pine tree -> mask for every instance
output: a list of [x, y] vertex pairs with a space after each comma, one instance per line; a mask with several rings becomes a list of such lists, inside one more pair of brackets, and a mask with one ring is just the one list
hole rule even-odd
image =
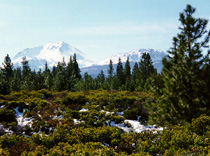
[[54, 90], [60, 91], [65, 90], [66, 86], [65, 75], [64, 67], [63, 67], [62, 63], [58, 62], [56, 73], [55, 80], [54, 79], [55, 83], [54, 86]]
[[36, 90], [40, 90], [44, 88], [44, 78], [41, 72], [41, 68], [37, 73], [35, 79], [35, 84]]
[[23, 82], [22, 80], [21, 90], [22, 88], [22, 90], [26, 90], [30, 91], [35, 89], [34, 78], [33, 74], [34, 73], [31, 72], [27, 73], [26, 77], [25, 75]]
[[18, 68], [14, 70], [14, 76], [12, 80], [11, 81], [10, 86], [10, 90], [13, 91], [19, 91], [21, 88], [21, 70], [22, 69]]
[[22, 79], [23, 81], [26, 77], [31, 71], [31, 70], [29, 66], [28, 61], [25, 56], [24, 58], [23, 56], [23, 59], [21, 63], [22, 63]]
[[76, 57], [76, 52], [73, 56], [73, 74], [74, 74], [76, 78], [80, 80], [81, 78], [79, 65], [78, 65]]
[[132, 79], [134, 83], [135, 86], [138, 86], [139, 84], [139, 78], [140, 76], [138, 64], [136, 61], [135, 63], [132, 70]]
[[114, 90], [118, 90], [119, 89], [121, 85], [119, 79], [118, 80], [116, 73], [112, 78], [111, 84], [110, 85], [110, 89]]
[[122, 87], [125, 83], [125, 78], [123, 66], [121, 60], [121, 58], [119, 58], [116, 71], [116, 75], [120, 85], [119, 87]]
[[46, 61], [44, 71], [42, 73], [43, 76], [45, 77], [49, 69], [48, 70], [48, 65]]
[[45, 69], [44, 72], [47, 72], [48, 68], [48, 65], [46, 61], [45, 65]]
[[148, 78], [152, 76], [153, 75], [157, 74], [157, 70], [154, 68], [153, 63], [149, 54], [150, 53], [143, 53], [142, 57], [139, 64], [139, 76], [140, 74], [139, 81], [139, 85], [140, 89], [144, 89], [144, 86]]
[[6, 77], [4, 78], [8, 80], [12, 78], [13, 74], [13, 63], [12, 63], [10, 58], [8, 54], [7, 55], [4, 60], [4, 63], [2, 63], [3, 68], [2, 66], [1, 70], [3, 75], [3, 77]]
[[83, 86], [83, 90], [89, 90], [93, 89], [93, 80], [91, 76], [87, 74], [89, 73], [85, 72], [84, 75], [84, 81]]
[[109, 64], [108, 77], [111, 78], [112, 78], [114, 73], [114, 70], [112, 61], [111, 58]]
[[70, 55], [70, 59], [68, 63], [67, 64], [66, 71], [66, 75], [67, 89], [71, 91], [73, 91], [74, 85], [74, 81], [75, 77], [73, 75], [73, 61], [71, 56]]
[[203, 88], [203, 95], [205, 100], [206, 106], [206, 114], [209, 115], [210, 115], [210, 60], [209, 56], [206, 63], [203, 67], [202, 69], [203, 75], [202, 73], [202, 78], [204, 78], [205, 84], [205, 88]]
[[205, 60], [209, 54], [208, 52], [207, 56], [203, 56], [202, 51], [207, 47], [210, 36], [210, 31], [207, 32], [206, 28], [208, 21], [204, 19], [192, 17], [195, 12], [195, 8], [188, 5], [187, 6], [183, 13], [181, 13], [179, 19], [182, 25], [178, 28], [182, 31], [177, 35], [178, 36], [173, 38], [173, 47], [169, 50], [170, 56], [169, 54], [167, 58], [163, 59], [163, 68], [162, 72], [163, 76], [164, 87], [158, 97], [156, 105], [157, 106], [155, 112], [153, 109], [153, 119], [157, 122], [162, 124], [166, 123], [175, 124], [179, 124], [183, 121], [191, 122], [192, 118], [196, 118], [202, 114], [208, 112], [208, 107], [206, 106], [210, 104], [206, 102], [204, 91], [207, 86], [202, 73], [205, 62]]
[[105, 81], [105, 76], [103, 70], [101, 70], [101, 71], [98, 75], [96, 79], [96, 80], [98, 83], [97, 89], [98, 88], [103, 88], [103, 85]]
[[125, 88], [126, 90], [130, 90], [131, 91], [132, 90], [131, 79], [131, 69], [129, 59], [129, 58], [128, 56], [125, 64], [124, 74], [125, 76]]
[[52, 73], [52, 77], [55, 78], [57, 70], [57, 67], [55, 66], [53, 66]]
[[2, 71], [0, 69], [0, 94], [9, 94], [9, 91], [8, 84], [3, 77]]
[[5, 93], [3, 94], [7, 94], [10, 93], [10, 83], [13, 77], [13, 63], [12, 63], [10, 58], [8, 54], [7, 55], [4, 60], [4, 64], [3, 62], [2, 65], [4, 67], [0, 68], [2, 75], [2, 85], [1, 83], [3, 90], [1, 90]]
[[70, 55], [70, 59], [68, 63], [67, 64], [66, 71], [67, 79], [68, 79], [72, 76], [73, 68], [73, 61], [71, 56]]
[[109, 63], [109, 67], [107, 71], [108, 72], [108, 76], [105, 83], [104, 84], [105, 88], [107, 89], [111, 89], [112, 78], [113, 78], [114, 73], [114, 69], [112, 60], [110, 59]]
[[49, 71], [44, 78], [44, 88], [45, 88], [49, 90], [53, 89], [51, 88], [53, 84], [52, 81], [52, 77]]
[[130, 79], [131, 74], [131, 70], [130, 65], [129, 58], [128, 56], [125, 64], [125, 68], [124, 71], [125, 77]]

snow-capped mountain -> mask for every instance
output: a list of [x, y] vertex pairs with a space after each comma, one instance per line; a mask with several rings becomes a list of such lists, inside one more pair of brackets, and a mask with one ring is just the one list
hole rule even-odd
[[112, 57], [107, 58], [104, 60], [100, 61], [98, 65], [100, 65], [109, 64], [110, 60], [111, 59], [113, 63], [113, 64], [117, 64], [119, 59], [120, 58], [122, 62], [126, 62], [126, 61], [129, 56], [129, 61], [132, 62], [139, 62], [144, 52], [145, 53], [149, 53], [151, 58], [153, 62], [153, 63], [158, 62], [162, 60], [162, 58], [166, 56], [166, 53], [164, 51], [151, 49], [139, 49], [139, 50], [131, 52], [123, 53], [116, 54], [111, 56]]
[[12, 60], [15, 67], [20, 66], [21, 66], [21, 62], [24, 56], [28, 60], [30, 68], [37, 71], [40, 69], [44, 69], [45, 64], [46, 62], [48, 63], [48, 67], [51, 68], [55, 65], [55, 66], [59, 63], [57, 62], [62, 62], [64, 57], [65, 63], [69, 62], [70, 56], [73, 56], [75, 52], [76, 53], [79, 66], [81, 70], [82, 75], [86, 72], [94, 77], [97, 76], [100, 71], [103, 70], [105, 75], [107, 75], [108, 66], [111, 58], [113, 63], [114, 71], [116, 71], [116, 67], [119, 59], [120, 57], [123, 64], [125, 63], [128, 57], [130, 62], [131, 68], [132, 69], [135, 62], [140, 62], [140, 60], [144, 52], [151, 54], [150, 55], [154, 65], [158, 72], [160, 72], [162, 68], [162, 58], [166, 56], [166, 52], [160, 50], [148, 49], [140, 49], [136, 51], [124, 53], [121, 53], [113, 55], [112, 56], [100, 61], [96, 61], [95, 59], [91, 58], [84, 53], [77, 49], [64, 42], [59, 42], [57, 43], [48, 43], [42, 46], [40, 46], [33, 48], [28, 48], [16, 54], [16, 55]]
[[160, 50], [148, 49], [139, 49], [139, 50], [131, 52], [123, 53], [116, 54], [101, 61], [96, 65], [92, 65], [91, 67], [85, 67], [81, 69], [82, 73], [87, 72], [91, 75], [95, 77], [101, 70], [103, 70], [105, 75], [107, 75], [107, 71], [109, 67], [108, 64], [109, 66], [110, 59], [112, 60], [114, 69], [114, 73], [116, 71], [116, 67], [119, 60], [119, 57], [124, 65], [128, 57], [129, 57], [130, 64], [131, 68], [132, 69], [135, 63], [136, 62], [140, 62], [140, 60], [142, 57], [143, 53], [149, 53], [151, 58], [153, 62], [154, 67], [156, 68], [158, 72], [161, 72], [162, 68], [162, 59], [168, 54], [165, 52]]
[[14, 66], [21, 66], [21, 63], [23, 56], [24, 58], [25, 56], [29, 63], [29, 65], [31, 68], [36, 70], [43, 69], [46, 62], [47, 62], [49, 67], [54, 67], [52, 66], [57, 65], [58, 62], [62, 62], [64, 57], [65, 62], [69, 62], [70, 56], [73, 56], [75, 52], [77, 56], [77, 60], [79, 64], [80, 68], [88, 66], [90, 66], [95, 63], [95, 60], [94, 60], [79, 50], [75, 48], [64, 42], [59, 42], [57, 43], [48, 43], [42, 46], [40, 46], [33, 48], [28, 48], [18, 53], [17, 54], [13, 59]]

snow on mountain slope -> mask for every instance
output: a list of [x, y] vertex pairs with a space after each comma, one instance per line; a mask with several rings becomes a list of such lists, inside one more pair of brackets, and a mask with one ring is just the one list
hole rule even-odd
[[100, 61], [97, 61], [89, 57], [84, 53], [77, 49], [64, 42], [58, 42], [56, 43], [48, 43], [42, 46], [40, 46], [33, 48], [28, 48], [18, 53], [17, 54], [12, 60], [15, 67], [20, 66], [21, 66], [21, 62], [23, 57], [26, 57], [29, 62], [29, 65], [32, 70], [36, 70], [37, 71], [40, 69], [44, 69], [44, 66], [46, 62], [48, 63], [48, 67], [51, 68], [55, 65], [55, 66], [59, 63], [57, 62], [62, 62], [64, 57], [65, 63], [69, 62], [70, 56], [73, 56], [75, 52], [77, 56], [77, 61], [78, 61], [82, 76], [85, 72], [87, 72], [94, 77], [96, 77], [101, 70], [103, 70], [105, 75], [107, 75], [108, 66], [111, 58], [114, 67], [115, 69], [119, 59], [120, 57], [123, 64], [126, 62], [128, 56], [130, 61], [131, 69], [132, 69], [135, 62], [139, 62], [144, 52], [149, 53], [153, 62], [154, 65], [158, 72], [160, 72], [162, 68], [162, 58], [166, 56], [166, 52], [160, 50], [148, 49], [140, 49], [136, 51], [124, 53], [121, 53], [113, 55], [112, 56]]
[[150, 54], [151, 58], [154, 63], [157, 62], [161, 61], [163, 57], [167, 56], [166, 55], [166, 52], [160, 50], [148, 49], [140, 49], [138, 50], [133, 52], [121, 53], [110, 56], [112, 57], [107, 58], [104, 60], [100, 61], [98, 65], [102, 65], [109, 64], [110, 60], [111, 59], [113, 63], [113, 64], [117, 64], [120, 57], [122, 62], [126, 62], [127, 58], [128, 57], [129, 57], [129, 61], [132, 62], [139, 62], [142, 56], [145, 52]]
[[99, 61], [99, 63], [90, 67], [87, 67], [81, 68], [82, 73], [88, 72], [88, 74], [93, 75], [91, 76], [96, 77], [101, 70], [103, 70], [104, 74], [107, 75], [107, 71], [109, 67], [108, 64], [109, 66], [110, 59], [112, 60], [114, 69], [114, 73], [116, 71], [116, 67], [119, 59], [120, 57], [123, 64], [124, 65], [127, 59], [128, 56], [129, 58], [131, 69], [131, 71], [135, 63], [136, 62], [140, 62], [141, 56], [142, 58], [143, 53], [149, 53], [153, 62], [154, 67], [156, 68], [159, 73], [161, 72], [162, 68], [162, 60], [165, 56], [166, 58], [167, 53], [163, 51], [159, 50], [149, 49], [140, 49], [138, 50], [133, 52], [121, 53], [113, 55], [112, 56], [105, 59], [101, 61]]
[[18, 53], [13, 59], [14, 66], [21, 66], [21, 62], [23, 57], [26, 57], [29, 62], [29, 66], [33, 69], [37, 70], [41, 68], [42, 69], [43, 69], [46, 62], [47, 62], [49, 67], [54, 67], [52, 66], [57, 65], [58, 62], [62, 62], [64, 57], [64, 59], [66, 63], [69, 61], [70, 57], [74, 55], [75, 52], [77, 56], [77, 60], [79, 64], [80, 68], [83, 67], [90, 66], [95, 63], [95, 61], [79, 50], [75, 48], [64, 42], [59, 42], [57, 43], [48, 43], [42, 46], [40, 46], [33, 48], [28, 48]]

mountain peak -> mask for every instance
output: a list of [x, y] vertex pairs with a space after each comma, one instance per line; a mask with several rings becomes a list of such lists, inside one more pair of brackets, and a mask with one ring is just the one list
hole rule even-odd
[[153, 62], [161, 61], [164, 56], [165, 58], [166, 54], [164, 51], [152, 49], [139, 49], [139, 50], [127, 52], [128, 53], [120, 53], [112, 55], [111, 57], [107, 58], [99, 63], [101, 65], [105, 64], [109, 64], [110, 59], [112, 60], [113, 64], [117, 64], [118, 62], [118, 60], [120, 57], [122, 62], [126, 62], [126, 61], [129, 56], [129, 61], [132, 62], [139, 62], [144, 52], [145, 53], [149, 53]]
[[47, 62], [49, 67], [51, 67], [55, 65], [63, 60], [63, 57], [68, 63], [70, 56], [73, 56], [75, 52], [77, 55], [77, 59], [80, 66], [80, 67], [89, 66], [95, 63], [95, 62], [79, 50], [64, 42], [49, 42], [51, 43], [44, 44], [44, 45], [32, 48], [28, 48], [18, 53], [13, 59], [14, 64], [16, 64], [16, 66], [20, 66], [21, 65], [20, 63], [23, 57], [26, 57], [29, 62], [30, 67], [37, 70], [40, 68], [43, 68], [44, 64]]
[[43, 46], [50, 50], [53, 50], [58, 49], [62, 47], [67, 47], [70, 45], [64, 42], [51, 42], [46, 44]]
[[[166, 56], [166, 54], [164, 51], [151, 49], [140, 49], [135, 51], [131, 51], [126, 53], [120, 53], [112, 55], [112, 56], [101, 61], [97, 61], [89, 57], [85, 54], [76, 48], [73, 47], [67, 43], [63, 42], [50, 42], [48, 43], [37, 47], [24, 49], [24, 50], [20, 52], [14, 57], [12, 61], [15, 67], [20, 66], [21, 66], [21, 62], [23, 57], [26, 57], [29, 62], [29, 65], [31, 68], [36, 70], [43, 69], [46, 62], [48, 63], [48, 67], [50, 68], [57, 65], [58, 63], [63, 61], [63, 57], [67, 64], [68, 60], [69, 62], [70, 56], [71, 56], [75, 55], [73, 54], [76, 53], [79, 66], [80, 67], [82, 72], [83, 72], [87, 69], [91, 69], [95, 75], [97, 73], [101, 71], [95, 71], [98, 69], [102, 69], [102, 65], [104, 67], [106, 67], [109, 63], [110, 59], [112, 60], [113, 64], [117, 64], [120, 57], [123, 63], [126, 62], [126, 61], [129, 56], [129, 60], [132, 66], [135, 62], [139, 62], [144, 52], [149, 53], [154, 64], [159, 70], [160, 72], [161, 66], [162, 58]], [[106, 72], [106, 69], [104, 69], [103, 68], [104, 72]], [[89, 70], [88, 73], [92, 73]]]

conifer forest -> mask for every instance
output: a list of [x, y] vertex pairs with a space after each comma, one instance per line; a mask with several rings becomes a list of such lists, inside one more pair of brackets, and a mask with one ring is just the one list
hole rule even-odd
[[79, 66], [76, 54], [69, 56], [69, 60], [60, 62], [51, 69], [45, 63], [45, 69], [37, 71], [31, 69], [27, 59], [23, 58], [21, 63], [22, 67], [14, 68], [13, 64], [9, 55], [5, 56], [4, 61], [0, 70], [0, 155], [13, 156], [65, 156], [69, 155], [92, 156], [98, 155], [103, 156], [124, 156], [128, 155], [137, 156], [184, 155], [201, 156], [210, 155], [210, 51], [209, 46], [210, 32], [207, 28], [208, 20], [202, 17], [200, 18], [196, 16], [196, 9], [189, 4], [179, 15], [179, 33], [172, 40], [171, 49], [169, 46], [168, 55], [162, 60], [163, 66], [162, 70], [159, 74], [154, 66], [149, 53], [144, 53], [141, 59], [131, 68], [128, 57], [124, 66], [120, 58], [115, 71], [111, 60], [110, 59], [106, 77], [103, 70], [94, 78], [87, 73], [81, 75]]

